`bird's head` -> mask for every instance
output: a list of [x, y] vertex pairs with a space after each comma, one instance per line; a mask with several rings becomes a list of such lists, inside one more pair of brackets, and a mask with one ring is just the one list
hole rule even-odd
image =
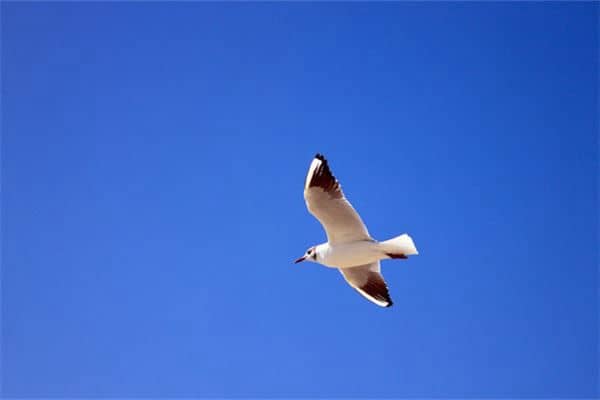
[[317, 259], [317, 255], [316, 246], [313, 246], [308, 249], [303, 256], [294, 261], [294, 263], [299, 263], [303, 261], [309, 261], [316, 262]]

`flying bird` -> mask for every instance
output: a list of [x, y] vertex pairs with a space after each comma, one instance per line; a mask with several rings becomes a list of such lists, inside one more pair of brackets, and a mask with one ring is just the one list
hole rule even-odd
[[309, 248], [302, 257], [298, 258], [295, 262], [310, 261], [339, 270], [349, 285], [370, 301], [381, 307], [390, 307], [393, 303], [386, 284], [381, 273], [380, 260], [387, 259], [406, 259], [411, 255], [417, 255], [418, 252], [410, 235], [403, 234], [389, 240], [378, 242], [372, 238], [359, 215], [342, 192], [341, 185], [331, 172], [328, 162], [322, 154], [316, 154], [310, 165], [305, 182], [304, 197], [309, 212], [319, 220], [325, 230], [328, 241]]

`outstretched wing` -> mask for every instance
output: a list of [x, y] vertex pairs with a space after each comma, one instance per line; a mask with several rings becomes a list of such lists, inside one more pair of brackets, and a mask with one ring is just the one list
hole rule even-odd
[[389, 307], [393, 305], [387, 286], [380, 272], [380, 264], [378, 260], [377, 262], [355, 267], [339, 269], [346, 281], [362, 295], [372, 302], [382, 307]]
[[304, 196], [309, 212], [317, 218], [325, 229], [329, 243], [339, 243], [371, 239], [366, 227], [358, 214], [343, 194], [340, 184], [331, 172], [327, 160], [320, 154], [316, 154], [309, 168], [305, 183]]

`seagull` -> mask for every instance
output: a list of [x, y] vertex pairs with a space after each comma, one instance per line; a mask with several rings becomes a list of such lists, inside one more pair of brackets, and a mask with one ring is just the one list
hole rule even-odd
[[342, 192], [341, 185], [331, 172], [328, 162], [322, 154], [317, 153], [310, 165], [304, 187], [304, 197], [309, 212], [319, 220], [325, 230], [328, 241], [309, 248], [302, 257], [298, 258], [295, 262], [309, 261], [339, 270], [349, 285], [370, 301], [381, 307], [389, 307], [393, 305], [387, 286], [381, 273], [380, 260], [387, 259], [406, 259], [411, 255], [419, 254], [409, 234], [403, 234], [389, 240], [378, 242], [372, 238], [361, 218]]

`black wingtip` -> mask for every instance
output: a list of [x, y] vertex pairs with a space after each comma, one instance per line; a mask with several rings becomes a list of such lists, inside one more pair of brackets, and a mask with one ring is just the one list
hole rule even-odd
[[390, 298], [389, 303], [384, 307], [388, 308], [390, 307], [394, 304], [391, 300]]
[[325, 157], [320, 153], [316, 153], [315, 158], [316, 158], [322, 161], [326, 161]]

